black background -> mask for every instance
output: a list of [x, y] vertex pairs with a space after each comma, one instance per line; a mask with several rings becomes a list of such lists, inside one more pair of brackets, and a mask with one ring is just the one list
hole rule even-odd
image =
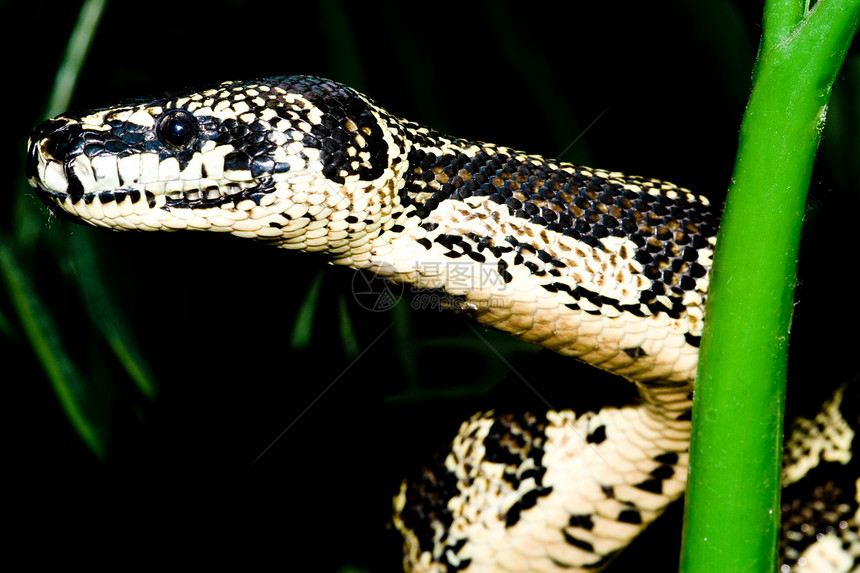
[[[132, 332], [160, 386], [159, 397], [150, 402], [135, 389], [84, 310], [66, 263], [44, 246], [23, 245], [32, 280], [60, 328], [63, 344], [80, 368], [94, 379], [92, 394], [107, 421], [110, 449], [103, 461], [88, 452], [66, 418], [5, 294], [0, 307], [18, 335], [3, 338], [7, 465], [15, 485], [7, 490], [18, 545], [36, 562], [60, 557], [70, 562], [124, 564], [150, 560], [185, 566], [234, 564], [251, 570], [269, 563], [290, 571], [399, 571], [399, 539], [386, 526], [399, 480], [450, 438], [460, 421], [486, 405], [485, 388], [508, 377], [504, 401], [541, 405], [536, 397], [484, 342], [484, 337], [556, 408], [572, 407], [597, 384], [618, 384], [578, 365], [483, 332], [478, 336], [457, 317], [432, 311], [369, 312], [352, 296], [352, 271], [327, 267], [322, 261], [224, 236], [200, 234], [113, 234], [46, 219], [36, 238], [53, 244], [89, 232], [108, 288]], [[728, 185], [760, 27], [760, 5], [741, 2], [528, 2], [174, 2], [111, 2], [104, 16], [74, 97], [73, 108], [105, 107], [122, 98], [224, 80], [308, 73], [345, 82], [369, 95], [390, 111], [457, 136], [488, 141], [587, 165], [667, 179], [720, 202]], [[791, 357], [793, 397], [811, 388], [816, 395], [854, 374], [856, 303], [837, 303], [856, 262], [855, 224], [844, 222], [858, 190], [859, 171], [844, 170], [845, 140], [829, 140], [826, 130], [823, 156], [813, 180]], [[20, 199], [21, 160], [26, 135], [41, 118], [79, 3], [33, 2], [4, 7], [6, 95], [2, 160], [8, 193], [0, 195], [0, 226], [11, 238], [21, 209], [41, 209], [32, 194]], [[660, 571], [676, 568], [680, 509], [674, 507], [672, 519], [637, 542], [612, 570], [624, 570], [646, 562]], [[324, 273], [309, 347], [301, 349], [289, 344], [301, 302], [320, 271]], [[349, 314], [360, 358], [346, 350], [340, 333], [342, 311]]]

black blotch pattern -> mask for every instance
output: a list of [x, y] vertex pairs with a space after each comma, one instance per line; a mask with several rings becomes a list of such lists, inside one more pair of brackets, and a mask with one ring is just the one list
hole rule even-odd
[[[530, 476], [535, 479], [535, 483], [540, 487], [545, 469], [541, 462], [544, 453], [542, 448], [544, 427], [546, 427], [546, 419], [527, 413], [497, 415], [484, 441], [485, 457], [486, 461], [507, 466], [503, 478], [510, 483], [515, 490], [523, 480]], [[520, 467], [527, 458], [532, 460], [534, 468], [520, 475], [518, 472]]]
[[782, 490], [782, 511], [780, 545], [780, 553], [784, 558], [784, 562], [789, 565], [795, 564], [798, 558], [820, 535], [833, 534], [842, 537], [846, 546], [850, 546], [846, 537], [850, 535], [850, 528], [839, 527], [841, 522], [858, 511], [857, 490], [857, 476], [860, 471], [860, 458], [855, 454], [847, 465], [837, 462], [823, 462], [809, 471], [805, 478], [789, 485]]
[[662, 494], [663, 490], [662, 479], [649, 479], [634, 485], [638, 489], [649, 492], [657, 494]]
[[635, 359], [640, 358], [646, 355], [646, 352], [640, 347], [634, 347], [622, 349], [628, 356]]
[[514, 525], [519, 521], [522, 511], [529, 509], [535, 506], [539, 498], [546, 496], [552, 493], [553, 487], [537, 487], [526, 492], [519, 501], [515, 502], [509, 509], [506, 516], [506, 527], [510, 527]]
[[[318, 122], [312, 122], [308, 112], [296, 110], [298, 116], [312, 125], [310, 134], [300, 142], [306, 147], [319, 149], [324, 175], [336, 183], [344, 183], [343, 171], [348, 175], [358, 175], [360, 180], [369, 181], [379, 178], [389, 165], [388, 148], [382, 130], [368, 103], [352, 89], [329, 80], [304, 76], [291, 76], [274, 80], [289, 92], [298, 93], [311, 102], [324, 114]], [[359, 159], [359, 165], [354, 168], [355, 154], [348, 153], [351, 147], [358, 153], [368, 153], [370, 158], [366, 161]]]
[[503, 260], [499, 260], [497, 267], [499, 274], [505, 283], [510, 283], [513, 279], [512, 275], [507, 271], [508, 264]]
[[455, 476], [446, 470], [444, 464], [444, 453], [439, 453], [430, 464], [423, 467], [418, 475], [408, 480], [408, 485], [405, 493], [406, 497], [406, 504], [400, 516], [403, 522], [415, 535], [422, 550], [429, 551], [434, 547], [434, 531], [431, 525], [435, 522], [441, 523], [445, 528], [449, 528], [454, 519], [447, 506], [449, 500], [459, 494], [456, 485], [457, 481]]
[[[506, 514], [506, 527], [511, 527], [519, 521], [522, 512], [534, 506], [539, 498], [551, 494], [552, 487], [543, 486], [542, 480], [547, 469], [542, 465], [543, 451], [543, 433], [546, 426], [546, 419], [529, 414], [498, 414], [484, 441], [485, 454], [484, 458], [487, 462], [501, 464], [505, 468], [502, 476], [515, 491], [525, 479], [532, 479], [535, 485], [510, 507]], [[530, 460], [531, 469], [524, 471], [520, 469], [526, 460]]]
[[673, 452], [668, 452], [655, 457], [654, 459], [659, 463], [664, 465], [673, 466], [677, 464], [679, 459], [678, 454]]
[[620, 512], [618, 516], [617, 521], [625, 523], [636, 524], [642, 524], [641, 514], [637, 510], [631, 509], [625, 509]]
[[[782, 511], [780, 545], [780, 553], [787, 565], [794, 565], [802, 552], [818, 539], [819, 535], [834, 534], [840, 538], [845, 548], [849, 547], [852, 527], [844, 528], [843, 522], [860, 511], [860, 494], [858, 490], [860, 471], [860, 456], [857, 452], [860, 432], [860, 381], [855, 377], [842, 388], [842, 401], [839, 407], [842, 420], [854, 433], [853, 444], [848, 445], [853, 455], [847, 460], [829, 460], [822, 458], [808, 470], [804, 478], [788, 485], [782, 489], [781, 496]], [[789, 441], [785, 444], [789, 452], [800, 445]]]
[[258, 120], [249, 123], [231, 118], [222, 121], [212, 118], [208, 118], [217, 132], [216, 141], [219, 145], [230, 145], [235, 149], [226, 155], [224, 167], [225, 171], [249, 171], [254, 179], [290, 170], [289, 165], [276, 163], [273, 156], [277, 146], [271, 126], [266, 122]]
[[563, 535], [566, 542], [571, 545], [578, 548], [591, 553], [594, 553], [594, 548], [592, 544], [586, 541], [579, 539], [565, 531], [564, 530]]
[[591, 531], [594, 527], [593, 517], [589, 514], [575, 514], [571, 515], [568, 522], [571, 527], [577, 527]]
[[691, 421], [692, 417], [692, 409], [689, 409], [680, 414], [676, 419], [676, 420], [681, 421]]
[[675, 470], [672, 466], [668, 465], [662, 465], [649, 473], [655, 478], [661, 480], [666, 480], [671, 478], [674, 474]]
[[[439, 154], [428, 150], [438, 145], [440, 135], [433, 131], [412, 136], [418, 142], [408, 158], [410, 168], [406, 184], [401, 193], [401, 204], [415, 207], [409, 214], [424, 219], [443, 201], [483, 197], [506, 207], [510, 215], [584, 242], [594, 248], [604, 249], [599, 239], [612, 236], [629, 238], [637, 247], [632, 257], [643, 266], [643, 273], [655, 283], [653, 287], [641, 293], [639, 303], [654, 314], [663, 312], [674, 318], [681, 316], [685, 307], [682, 301], [685, 292], [696, 289], [696, 279], [704, 277], [708, 271], [698, 262], [699, 250], [710, 247], [709, 239], [715, 235], [719, 220], [718, 213], [702, 203], [688, 200], [683, 192], [672, 198], [663, 191], [653, 194], [648, 190], [661, 189], [661, 181], [619, 175], [617, 180], [591, 175], [583, 170], [565, 171], [551, 162], [512, 153], [479, 143], [484, 149], [471, 158], [463, 153]], [[611, 304], [622, 310], [643, 316], [641, 305], [627, 305], [622, 308], [616, 301], [596, 300], [582, 292], [594, 305]], [[540, 277], [548, 271], [518, 256], [514, 264], [523, 264]], [[553, 264], [546, 253], [535, 253], [542, 262]], [[455, 139], [453, 144], [465, 147], [473, 143]], [[626, 188], [620, 182], [639, 187], [639, 192]], [[696, 337], [690, 336], [690, 344], [696, 344]]]
[[589, 443], [595, 444], [599, 444], [603, 442], [607, 439], [606, 428], [603, 424], [595, 429], [587, 435], [586, 440]]

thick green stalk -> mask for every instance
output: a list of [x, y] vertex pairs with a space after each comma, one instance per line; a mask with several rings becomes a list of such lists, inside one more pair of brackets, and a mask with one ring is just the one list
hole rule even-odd
[[711, 282], [693, 415], [694, 428], [681, 571], [770, 572], [777, 570], [776, 548], [779, 523], [780, 464], [787, 353], [801, 224], [812, 168], [832, 87], [860, 21], [860, 0], [820, 0], [808, 12], [804, 0], [778, 0], [766, 2], [762, 38], [753, 78], [753, 89], [742, 124], [736, 165], [722, 222]]

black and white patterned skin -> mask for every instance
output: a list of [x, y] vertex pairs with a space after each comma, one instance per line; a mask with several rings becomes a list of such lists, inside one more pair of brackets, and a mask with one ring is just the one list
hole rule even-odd
[[[494, 145], [452, 138], [393, 116], [361, 94], [335, 82], [301, 75], [223, 84], [195, 92], [56, 117], [36, 128], [28, 147], [27, 176], [51, 211], [97, 226], [134, 230], [208, 230], [266, 241], [283, 248], [318, 253], [334, 264], [370, 271], [390, 280], [444, 292], [450, 308], [491, 327], [626, 378], [636, 390], [636, 399], [599, 408], [533, 412], [484, 412], [465, 422], [449, 448], [415, 480], [405, 480], [395, 502], [394, 524], [403, 533], [407, 571], [598, 571], [684, 492], [691, 400], [719, 213], [704, 198], [664, 181], [576, 166]], [[847, 571], [858, 562], [857, 465], [853, 440], [858, 424], [845, 391], [836, 395], [826, 418], [802, 425], [788, 444], [786, 459], [791, 467], [807, 466], [794, 483], [807, 484], [811, 469], [837, 464], [844, 477], [802, 498], [787, 503], [785, 567], [800, 571]]]

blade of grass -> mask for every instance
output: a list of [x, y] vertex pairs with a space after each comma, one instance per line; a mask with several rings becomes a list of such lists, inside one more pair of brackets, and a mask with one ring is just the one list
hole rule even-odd
[[[46, 233], [43, 213], [34, 207], [27, 189], [21, 189], [16, 207], [15, 248], [3, 245], [3, 270], [15, 308], [33, 349], [49, 379], [61, 405], [73, 426], [86, 444], [97, 457], [104, 458], [109, 434], [108, 419], [110, 408], [105, 401], [110, 392], [109, 385], [96, 383], [97, 376], [83, 377], [63, 346], [62, 334], [51, 314], [51, 310], [40, 300], [28, 278], [28, 267], [22, 263], [29, 248], [37, 242], [46, 243], [59, 262], [70, 255], [80, 271], [76, 278], [93, 323], [102, 331], [115, 355], [143, 394], [149, 398], [154, 397], [156, 390], [155, 382], [124, 326], [119, 319], [113, 302], [99, 282], [93, 246], [88, 242], [86, 233], [77, 234], [71, 239], [79, 244], [69, 251], [67, 240], [52, 242], [50, 232]], [[69, 39], [64, 57], [54, 79], [54, 85], [43, 117], [50, 117], [67, 109], [106, 5], [106, 0], [85, 0]], [[25, 187], [23, 175], [18, 178], [19, 187]]]
[[734, 175], [722, 221], [711, 281], [693, 415], [690, 476], [687, 499], [681, 572], [774, 572], [777, 568], [776, 550], [779, 523], [782, 423], [788, 344], [800, 233], [807, 190], [833, 84], [860, 22], [860, 0], [820, 0], [807, 14], [803, 0], [769, 0], [765, 5], [763, 35], [753, 77], [753, 89], [742, 124]]
[[[85, 0], [82, 6], [66, 47], [65, 54], [55, 75], [50, 97], [41, 119], [46, 119], [63, 112], [69, 108], [77, 82], [108, 0]], [[24, 245], [32, 244], [38, 229], [42, 229], [43, 223], [36, 210], [26, 203], [27, 194], [22, 192], [15, 195], [19, 198], [16, 205], [16, 238]], [[27, 189], [24, 177], [20, 176], [15, 190]]]
[[76, 279], [91, 319], [94, 325], [99, 328], [120, 363], [142, 394], [150, 399], [154, 399], [157, 393], [157, 381], [150, 371], [148, 364], [137, 347], [113, 296], [108, 292], [102, 279], [94, 252], [95, 248], [88, 233], [76, 233], [71, 239], [74, 244], [71, 251], [76, 272]]
[[70, 37], [64, 57], [55, 77], [54, 87], [46, 111], [46, 117], [51, 117], [67, 110], [83, 66], [108, 0], [86, 0], [83, 4], [77, 21]]
[[349, 311], [345, 296], [341, 295], [338, 299], [339, 331], [344, 350], [344, 354], [348, 357], [355, 358], [360, 352], [359, 344]]
[[6, 285], [24, 331], [50, 382], [68, 419], [87, 446], [98, 458], [103, 459], [107, 448], [107, 422], [105, 410], [95, 405], [88, 388], [87, 382], [80, 374], [61, 342], [61, 336], [51, 316], [32, 287], [23, 268], [18, 264], [10, 247], [0, 238], [0, 272]]
[[307, 290], [305, 297], [299, 307], [296, 318], [294, 322], [290, 342], [290, 348], [293, 350], [300, 350], [308, 348], [312, 337], [314, 318], [317, 308], [324, 273], [318, 270]]

